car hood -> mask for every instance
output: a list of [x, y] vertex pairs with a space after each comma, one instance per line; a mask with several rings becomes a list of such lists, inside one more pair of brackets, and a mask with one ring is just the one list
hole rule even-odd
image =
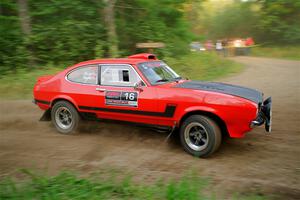
[[247, 99], [258, 104], [263, 102], [263, 94], [257, 90], [245, 87], [228, 84], [215, 82], [194, 81], [186, 81], [173, 86], [176, 88], [183, 88], [196, 90], [200, 90], [209, 91], [237, 96], [242, 98]]

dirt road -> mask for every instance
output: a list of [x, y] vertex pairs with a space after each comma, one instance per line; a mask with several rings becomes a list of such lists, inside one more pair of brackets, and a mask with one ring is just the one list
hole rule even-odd
[[180, 177], [190, 169], [195, 170], [201, 175], [212, 179], [212, 188], [220, 198], [234, 192], [248, 193], [252, 192], [262, 194], [276, 194], [279, 198], [290, 199], [295, 199], [300, 196], [300, 65], [300, 61], [289, 61], [273, 59], [242, 57], [238, 57], [233, 59], [244, 64], [248, 67], [240, 74], [220, 81], [256, 88], [265, 92], [265, 96], [271, 95], [273, 99], [273, 131], [271, 135], [267, 135], [262, 127], [256, 129], [251, 132], [243, 139], [228, 139], [223, 143], [219, 152], [209, 159], [200, 159], [194, 158], [183, 151], [175, 136], [165, 142], [167, 134], [155, 132], [147, 129], [115, 124], [93, 123], [89, 125], [90, 130], [74, 136], [58, 135], [49, 122], [38, 122], [42, 112], [28, 100], [10, 101], [1, 101], [0, 120], [0, 178], [9, 175], [15, 174], [17, 169], [24, 168], [45, 170], [47, 173], [54, 174], [63, 169], [75, 170], [84, 173], [110, 168], [120, 169], [128, 171], [135, 175], [136, 179], [147, 182], [161, 178]]

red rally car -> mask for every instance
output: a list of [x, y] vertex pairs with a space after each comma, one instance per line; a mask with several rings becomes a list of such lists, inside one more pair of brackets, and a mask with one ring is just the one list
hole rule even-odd
[[99, 59], [79, 63], [53, 76], [43, 76], [38, 79], [34, 87], [34, 101], [45, 113], [40, 120], [51, 120], [58, 132], [65, 134], [75, 133], [81, 122], [92, 119], [106, 119], [124, 121], [150, 125], [160, 128], [166, 128], [171, 131], [178, 130], [183, 148], [192, 155], [200, 157], [207, 157], [217, 150], [220, 145], [223, 135], [228, 135], [233, 138], [241, 138], [254, 127], [264, 124], [267, 132], [271, 131], [271, 97], [263, 101], [263, 94], [257, 90], [223, 83], [195, 81], [183, 79], [166, 64], [158, 59], [152, 54], [136, 54], [127, 58], [113, 59]]

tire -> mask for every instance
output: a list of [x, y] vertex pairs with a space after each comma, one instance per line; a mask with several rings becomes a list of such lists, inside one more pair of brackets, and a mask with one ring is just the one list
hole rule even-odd
[[221, 143], [222, 137], [220, 128], [215, 121], [210, 118], [206, 116], [200, 115], [192, 115], [185, 120], [180, 128], [180, 137], [181, 143], [185, 151], [194, 156], [199, 157], [208, 157], [218, 149]]
[[76, 109], [72, 104], [66, 101], [57, 101], [52, 108], [51, 113], [51, 119], [53, 124], [58, 132], [64, 134], [75, 134], [78, 130], [79, 125], [81, 120], [81, 118]]

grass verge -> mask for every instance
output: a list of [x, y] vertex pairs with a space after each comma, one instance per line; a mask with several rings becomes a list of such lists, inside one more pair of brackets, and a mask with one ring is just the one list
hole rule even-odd
[[[168, 58], [164, 59], [168, 64], [170, 66], [182, 76], [185, 77], [196, 80], [211, 80], [233, 73], [237, 72], [241, 70], [241, 65], [229, 60], [220, 57], [213, 53], [203, 52], [205, 53], [191, 53], [187, 55], [183, 56], [179, 58]], [[0, 75], [0, 99], [27, 99], [32, 98], [32, 90], [37, 78], [42, 75], [54, 74], [62, 70], [64, 68], [56, 68], [49, 66], [47, 67], [41, 68], [28, 71], [24, 70], [19, 70], [16, 72], [3, 75]]]
[[32, 98], [32, 93], [33, 87], [38, 77], [43, 75], [47, 75], [54, 74], [62, 70], [64, 68], [45, 67], [45, 68], [30, 70], [31, 71], [25, 70], [18, 70], [17, 72], [4, 75], [0, 75], [0, 99], [27, 99]]
[[234, 74], [242, 70], [242, 65], [231, 60], [219, 56], [214, 52], [192, 52], [185, 56], [178, 58], [168, 58], [164, 59], [168, 65], [172, 67], [177, 73], [183, 77], [186, 77], [193, 80], [214, 80], [226, 76]]
[[[196, 174], [192, 173], [187, 174], [186, 176], [176, 181], [169, 181], [167, 182], [161, 181], [148, 185], [134, 183], [129, 176], [120, 179], [120, 177], [113, 175], [103, 178], [104, 177], [95, 176], [92, 178], [80, 178], [73, 173], [67, 172], [63, 172], [56, 176], [51, 177], [34, 174], [27, 170], [23, 170], [23, 173], [27, 174], [30, 178], [18, 183], [11, 179], [6, 179], [0, 182], [0, 199], [4, 199], [8, 200], [15, 199], [20, 199], [24, 200], [29, 199], [56, 199], [78, 199], [82, 200], [86, 199], [90, 200], [95, 199], [150, 199], [189, 200], [216, 199], [215, 195], [210, 194], [205, 190], [208, 184], [208, 181], [201, 178]], [[235, 195], [232, 199], [244, 199], [251, 200], [258, 199], [262, 200], [266, 198], [259, 196], [243, 196]]]
[[289, 46], [281, 47], [271, 46], [269, 47], [256, 47], [251, 50], [251, 55], [254, 56], [262, 57], [279, 58], [295, 60], [300, 60], [300, 46]]

